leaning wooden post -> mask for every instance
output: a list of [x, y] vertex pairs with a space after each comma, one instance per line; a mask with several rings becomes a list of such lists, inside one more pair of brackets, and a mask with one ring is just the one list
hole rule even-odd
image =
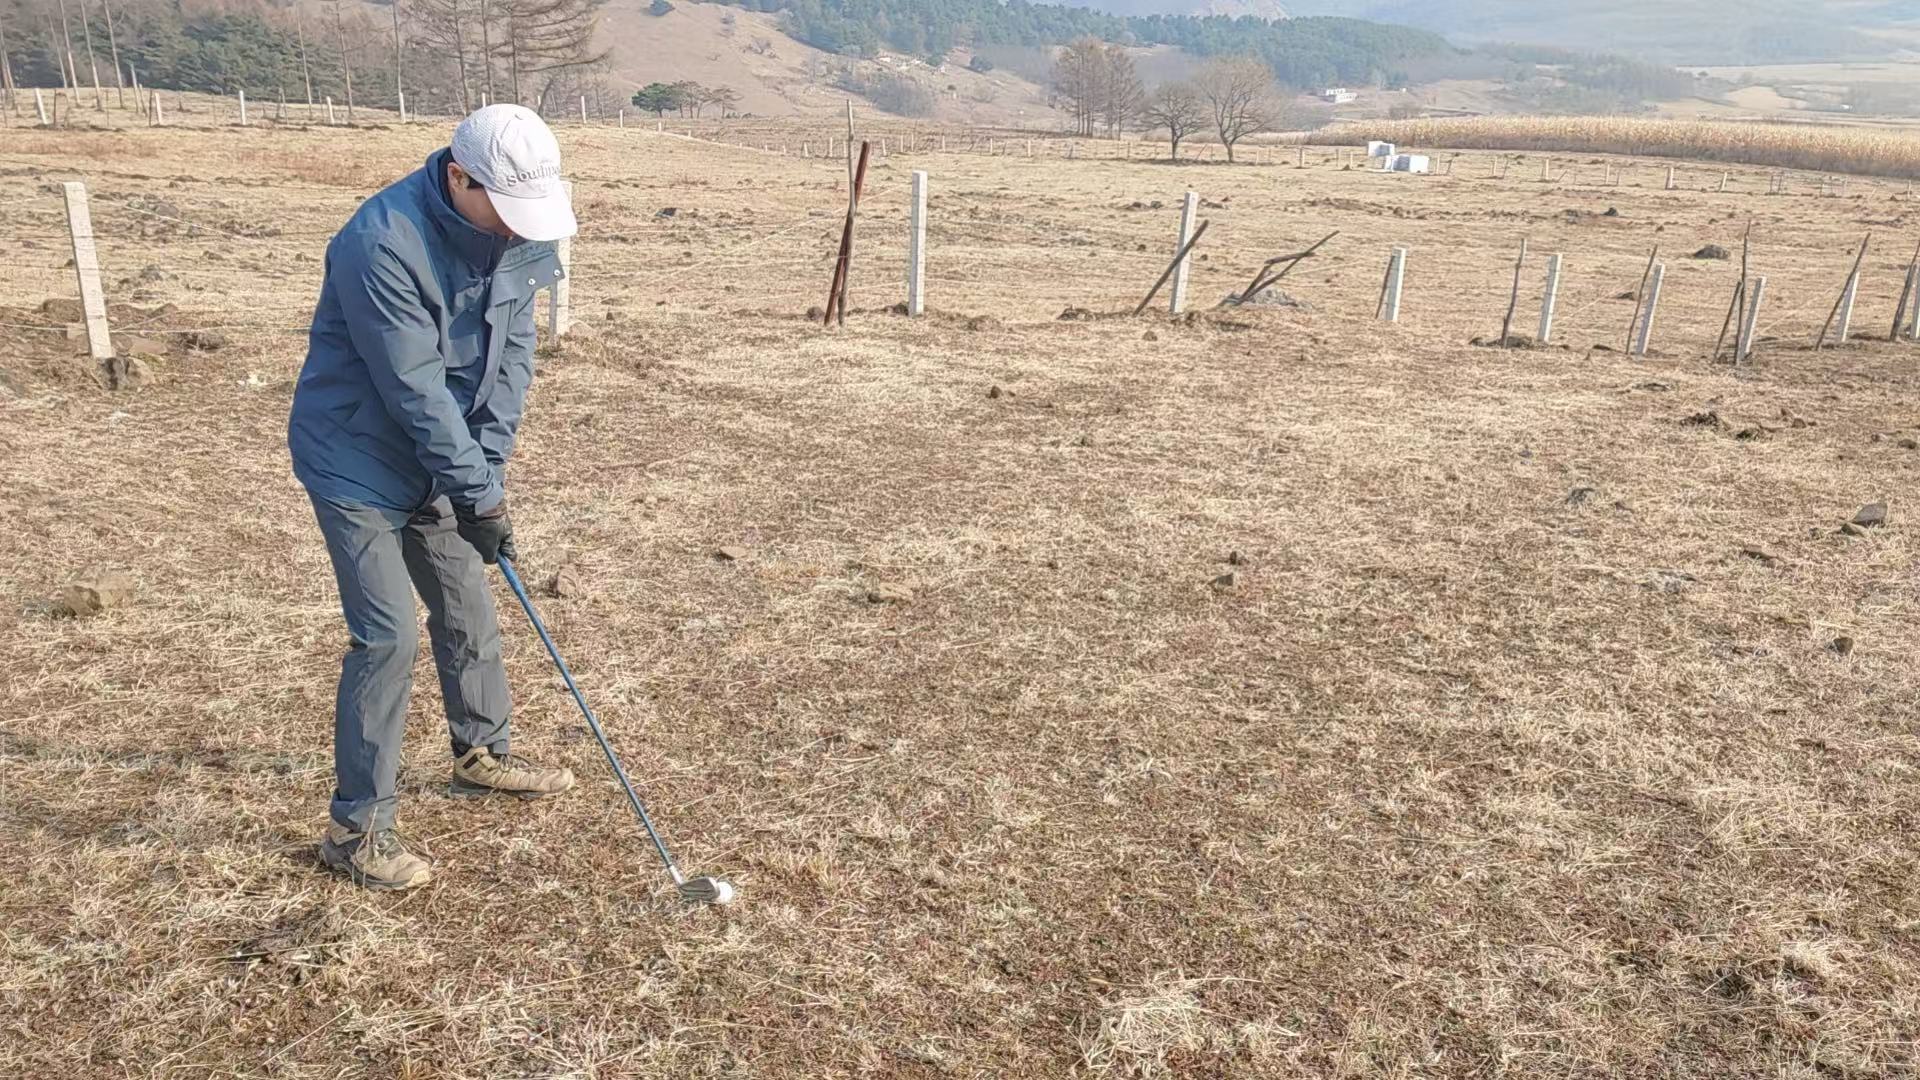
[[923, 171], [913, 171], [912, 177], [909, 209], [910, 226], [908, 265], [908, 315], [917, 317], [924, 313], [924, 284], [926, 249], [927, 173]]
[[1902, 327], [1909, 301], [1913, 294], [1916, 272], [1916, 267], [1910, 264], [1906, 272], [1903, 286], [1896, 309], [1888, 341], [1896, 341], [1900, 339]]
[[1860, 270], [1871, 236], [1870, 231], [1863, 241], [1843, 288], [1842, 294], [1837, 300], [1821, 330], [1815, 344], [1816, 351], [1823, 347], [1829, 329], [1840, 312], [1843, 306], [1850, 310], [1852, 300]]
[[1652, 269], [1644, 315], [1640, 320], [1632, 355], [1645, 356], [1650, 340], [1651, 332], [1655, 319], [1664, 276], [1664, 263], [1655, 263]]
[[1857, 271], [1849, 279], [1843, 291], [1836, 330], [1836, 344], [1844, 345], [1848, 339], [1859, 279]]
[[1767, 279], [1764, 275], [1754, 277], [1751, 296], [1747, 298], [1745, 305], [1744, 320], [1737, 340], [1736, 353], [1736, 363], [1745, 361], [1749, 358], [1755, 342], [1758, 315]]
[[1514, 268], [1509, 305], [1504, 314], [1499, 344], [1502, 349], [1510, 346], [1511, 327], [1513, 316], [1517, 307], [1518, 291], [1522, 272], [1527, 252], [1528, 243], [1527, 238], [1523, 237]]
[[[1172, 281], [1170, 308], [1171, 313], [1177, 315], [1183, 312], [1185, 307], [1190, 266], [1190, 260], [1183, 257], [1176, 264]], [[1185, 251], [1193, 234], [1198, 205], [1198, 194], [1190, 191], [1185, 194], [1179, 228], [1177, 252]]]
[[1175, 273], [1176, 269], [1186, 262], [1192, 249], [1201, 239], [1211, 222], [1202, 220], [1194, 231], [1190, 239], [1177, 252], [1146, 295], [1133, 311], [1134, 317], [1142, 314], [1151, 303], [1158, 292]]
[[1726, 191], [1728, 180], [1728, 172], [1724, 170], [1718, 186], [1718, 191], [1722, 193]]
[[97, 361], [103, 362], [113, 357], [106, 306], [102, 289], [97, 251], [92, 230], [87, 192], [83, 182], [72, 181], [62, 184], [69, 225], [74, 265], [78, 279], [90, 356]]
[[1391, 323], [1398, 322], [1405, 263], [1408, 249], [1403, 247], [1393, 247], [1384, 280], [1381, 300], [1377, 310], [1380, 318]]
[[1658, 250], [1656, 245], [1650, 252], [1648, 262], [1635, 295], [1635, 307], [1624, 347], [1630, 352], [1634, 343], [1635, 332], [1639, 322], [1646, 295], [1646, 286], [1653, 269]]
[[1550, 343], [1562, 258], [1561, 254], [1556, 253], [1549, 256], [1537, 337], [1538, 344], [1544, 346]]

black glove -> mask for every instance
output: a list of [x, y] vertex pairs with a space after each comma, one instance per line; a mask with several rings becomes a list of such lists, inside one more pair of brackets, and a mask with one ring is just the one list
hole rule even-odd
[[512, 527], [504, 500], [484, 514], [476, 514], [470, 510], [455, 509], [457, 533], [475, 549], [486, 564], [496, 564], [502, 557], [517, 562], [517, 552], [513, 544]]

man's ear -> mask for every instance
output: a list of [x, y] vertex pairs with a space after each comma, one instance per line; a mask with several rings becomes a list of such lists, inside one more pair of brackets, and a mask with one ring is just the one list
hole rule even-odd
[[463, 187], [467, 189], [472, 189], [481, 186], [456, 163], [448, 162], [448, 173], [449, 187]]

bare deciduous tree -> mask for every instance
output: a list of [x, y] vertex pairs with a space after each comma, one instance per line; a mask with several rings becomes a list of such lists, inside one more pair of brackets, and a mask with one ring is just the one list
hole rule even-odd
[[1093, 134], [1099, 109], [1106, 66], [1106, 44], [1090, 36], [1077, 39], [1062, 48], [1056, 58], [1052, 69], [1051, 88], [1059, 100], [1064, 101], [1073, 119], [1074, 133], [1088, 137]]
[[1229, 162], [1234, 160], [1235, 144], [1246, 136], [1273, 129], [1282, 111], [1272, 70], [1264, 63], [1252, 57], [1216, 59], [1203, 66], [1195, 82], [1210, 111], [1219, 139], [1226, 148]]
[[1207, 104], [1196, 87], [1186, 82], [1169, 82], [1158, 86], [1147, 98], [1141, 114], [1142, 129], [1147, 132], [1165, 131], [1170, 139], [1170, 152], [1173, 159], [1178, 160], [1178, 149], [1182, 140], [1205, 125], [1209, 116]]
[[1103, 49], [1102, 57], [1099, 107], [1109, 138], [1116, 138], [1131, 126], [1144, 104], [1146, 94], [1136, 71], [1132, 57], [1121, 46], [1109, 45]]

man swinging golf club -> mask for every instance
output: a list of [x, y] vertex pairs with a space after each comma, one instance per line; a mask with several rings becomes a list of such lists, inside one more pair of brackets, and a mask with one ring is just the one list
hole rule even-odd
[[576, 221], [560, 177], [559, 145], [547, 125], [527, 108], [502, 103], [471, 113], [423, 167], [367, 200], [330, 243], [306, 360], [293, 398], [288, 439], [295, 474], [308, 491], [332, 561], [351, 642], [341, 669], [335, 708], [335, 790], [319, 852], [322, 862], [370, 889], [403, 889], [428, 882], [431, 867], [395, 831], [397, 775], [418, 636], [413, 592], [422, 597], [453, 746], [452, 795], [539, 797], [567, 791], [575, 781], [569, 769], [541, 766], [509, 752], [509, 695], [496, 618], [482, 567], [515, 555], [502, 480], [533, 371], [535, 293], [562, 275], [552, 243], [575, 233]]

